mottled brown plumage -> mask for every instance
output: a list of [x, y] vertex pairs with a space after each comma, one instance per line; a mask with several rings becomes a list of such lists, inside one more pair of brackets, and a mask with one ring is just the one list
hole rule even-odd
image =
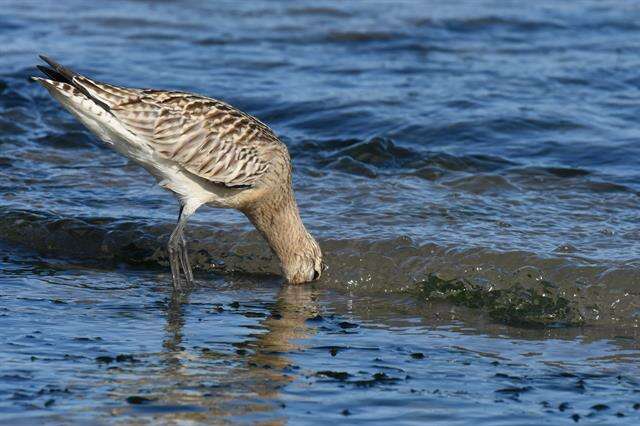
[[234, 208], [243, 212], [263, 235], [280, 259], [287, 282], [298, 283], [309, 281], [320, 276], [323, 266], [319, 246], [302, 224], [291, 185], [291, 165], [287, 149], [270, 128], [257, 119], [219, 100], [184, 92], [120, 87], [95, 81], [65, 68], [49, 58], [42, 57], [52, 68], [38, 66], [50, 79], [34, 78], [102, 140], [144, 167], [157, 178], [161, 186], [174, 192], [181, 201], [181, 211], [178, 223], [168, 242], [174, 285], [179, 286], [181, 269], [188, 284], [192, 279], [183, 232], [188, 217], [202, 204]]
[[274, 157], [283, 154], [285, 148], [270, 129], [256, 119], [220, 101], [188, 93], [156, 90], [141, 90], [135, 93], [114, 91], [112, 86], [91, 82], [85, 78], [78, 78], [78, 84], [84, 87], [95, 97], [109, 106], [112, 113], [131, 132], [146, 140], [150, 147], [166, 158], [175, 161], [190, 172], [204, 179], [231, 187], [252, 185], [265, 173]]

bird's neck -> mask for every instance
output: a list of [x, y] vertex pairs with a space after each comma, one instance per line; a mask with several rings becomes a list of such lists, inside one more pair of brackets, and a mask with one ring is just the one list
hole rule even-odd
[[243, 212], [266, 240], [273, 251], [280, 259], [283, 269], [287, 271], [287, 265], [294, 261], [295, 256], [312, 254], [314, 241], [302, 222], [292, 188], [287, 189], [266, 197], [258, 202], [243, 210]]

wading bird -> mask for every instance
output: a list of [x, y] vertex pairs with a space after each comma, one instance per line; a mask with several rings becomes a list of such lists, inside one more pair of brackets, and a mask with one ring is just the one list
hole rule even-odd
[[188, 218], [203, 204], [224, 208], [233, 208], [243, 212], [263, 236], [280, 260], [286, 282], [297, 284], [318, 279], [324, 268], [320, 246], [302, 224], [292, 187], [292, 168], [288, 150], [270, 128], [257, 119], [219, 100], [185, 92], [121, 87], [95, 81], [76, 73], [45, 56], [39, 56], [51, 67], [37, 66], [48, 78], [32, 77], [103, 142], [142, 166], [153, 175], [161, 186], [173, 192], [181, 202], [178, 222], [168, 241], [168, 250], [174, 288], [181, 289], [181, 270], [187, 285], [193, 284], [193, 276], [187, 253], [184, 231]]

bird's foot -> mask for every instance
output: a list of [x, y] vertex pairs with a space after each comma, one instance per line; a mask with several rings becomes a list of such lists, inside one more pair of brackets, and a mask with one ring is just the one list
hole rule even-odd
[[[177, 239], [171, 239], [168, 245], [168, 250], [171, 269], [173, 289], [180, 292], [188, 288], [193, 287], [194, 283], [193, 273], [191, 267], [188, 257], [186, 246], [183, 240]], [[185, 285], [183, 285], [183, 276]]]

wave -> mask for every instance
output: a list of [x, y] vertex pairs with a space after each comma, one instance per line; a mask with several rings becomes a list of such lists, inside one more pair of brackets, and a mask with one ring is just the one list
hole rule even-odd
[[[472, 154], [454, 155], [443, 151], [419, 150], [412, 147], [399, 145], [389, 138], [375, 137], [367, 140], [357, 139], [333, 139], [318, 141], [307, 140], [290, 146], [292, 153], [297, 160], [322, 169], [328, 169], [369, 178], [377, 178], [382, 176], [397, 177], [416, 177], [427, 180], [441, 182], [446, 186], [460, 189], [475, 193], [484, 193], [487, 189], [496, 190], [532, 190], [569, 189], [596, 193], [617, 192], [640, 193], [632, 187], [607, 180], [609, 178], [586, 168], [549, 165], [535, 166], [521, 163], [495, 155], [485, 154]], [[571, 181], [572, 186], [567, 188], [567, 181]]]
[[308, 6], [302, 7], [292, 8], [287, 11], [288, 14], [296, 16], [298, 15], [303, 16], [307, 15], [314, 16], [323, 16], [340, 18], [345, 17], [349, 17], [353, 15], [353, 14], [341, 9], [330, 7]]
[[[319, 239], [329, 268], [319, 285], [325, 288], [357, 295], [382, 295], [392, 293], [409, 293], [422, 300], [440, 300], [482, 310], [497, 321], [520, 326], [567, 326], [609, 324], [637, 327], [637, 308], [640, 298], [636, 285], [640, 280], [640, 261], [600, 264], [580, 257], [568, 250], [559, 250], [556, 255], [543, 257], [526, 251], [497, 251], [480, 247], [470, 248], [447, 247], [434, 244], [416, 244], [406, 236], [392, 239], [375, 240], [359, 239]], [[35, 251], [45, 256], [70, 259], [75, 263], [113, 267], [120, 263], [152, 268], [167, 267], [168, 263], [165, 242], [174, 224], [118, 220], [107, 218], [69, 218], [46, 212], [31, 212], [2, 207], [0, 211], [0, 238], [4, 243]], [[278, 262], [256, 231], [230, 227], [213, 228], [196, 224], [189, 227], [189, 247], [195, 271], [223, 274], [279, 274]]]
[[442, 28], [454, 32], [466, 32], [487, 31], [499, 29], [527, 32], [557, 30], [564, 29], [567, 27], [559, 22], [549, 21], [539, 21], [522, 19], [515, 17], [486, 16], [482, 17], [452, 18], [446, 19], [421, 18], [414, 19], [412, 23], [417, 27], [422, 28]]

